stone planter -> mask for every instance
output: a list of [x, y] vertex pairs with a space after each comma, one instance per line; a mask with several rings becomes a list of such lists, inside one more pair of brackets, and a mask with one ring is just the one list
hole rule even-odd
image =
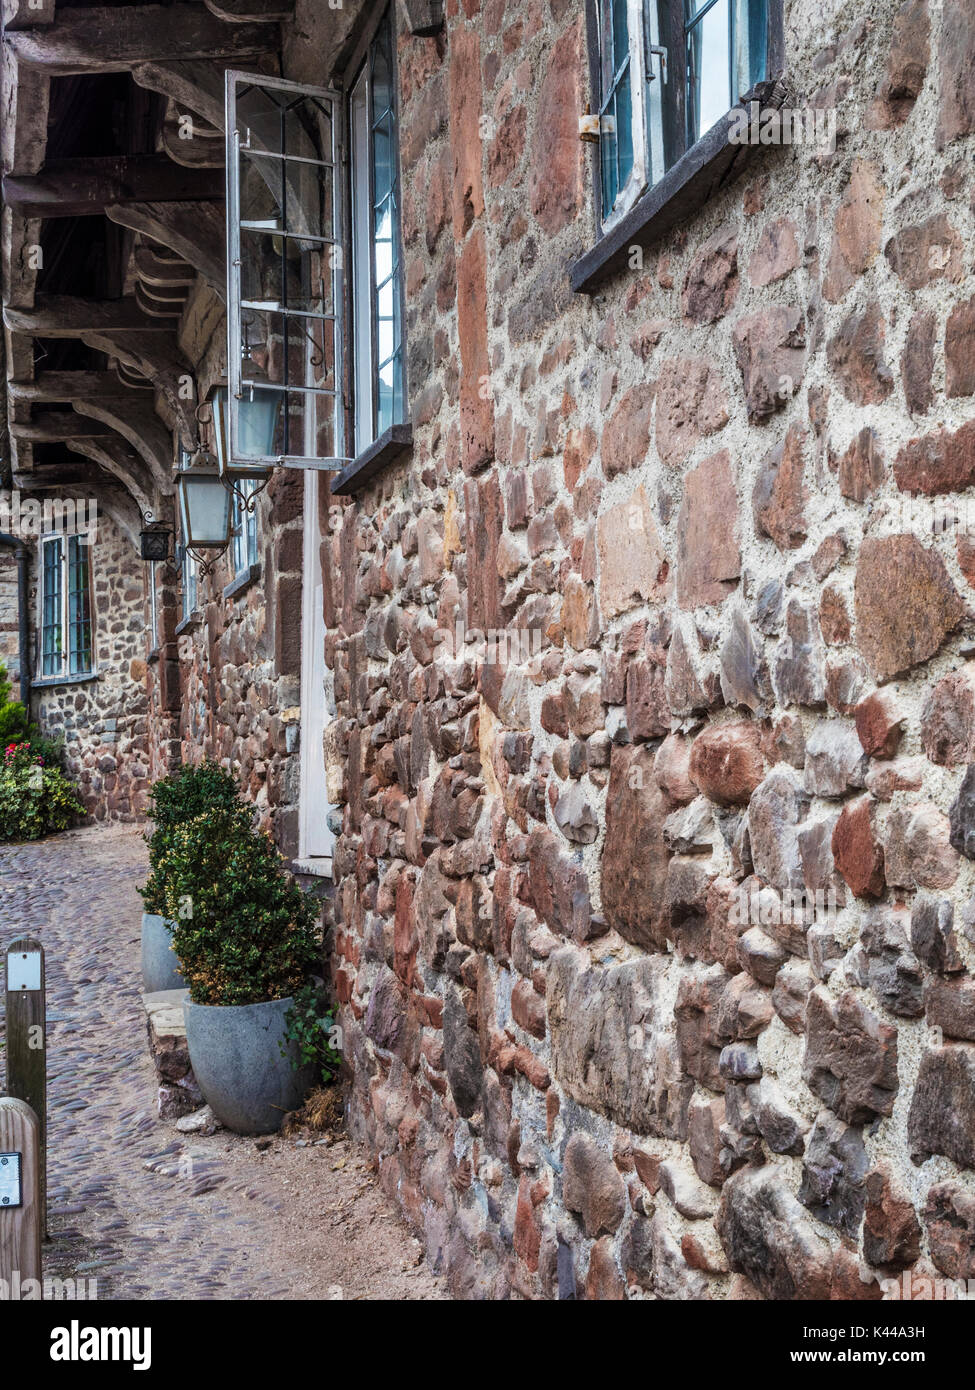
[[278, 1131], [286, 1112], [298, 1108], [314, 1080], [313, 1068], [293, 1070], [290, 1053], [282, 1056], [281, 1045], [285, 1037], [285, 1017], [293, 1001], [289, 998], [242, 1006], [212, 1006], [195, 1004], [187, 999], [184, 1004], [187, 1040], [194, 1075], [216, 1118], [227, 1128], [240, 1134], [263, 1134]]
[[170, 923], [160, 915], [143, 912], [142, 920], [142, 968], [144, 991], [148, 994], [186, 988], [186, 983], [180, 972], [178, 960], [172, 948]]

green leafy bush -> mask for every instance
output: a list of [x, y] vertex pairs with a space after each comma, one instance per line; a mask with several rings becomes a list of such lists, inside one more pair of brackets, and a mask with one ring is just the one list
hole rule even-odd
[[[287, 1040], [296, 1046], [291, 1062], [296, 1070], [306, 1066], [314, 1066], [322, 1084], [330, 1084], [338, 1075], [341, 1065], [341, 1056], [333, 1044], [337, 1033], [334, 1021], [334, 1012], [329, 1008], [325, 989], [319, 984], [310, 981], [295, 993], [294, 1001], [285, 1018]], [[282, 1055], [288, 1055], [288, 1049], [282, 1045]]]
[[36, 724], [31, 723], [26, 709], [22, 702], [10, 699], [12, 688], [6, 668], [0, 662], [0, 747], [6, 748], [13, 743], [17, 744], [28, 743], [33, 752], [44, 760], [46, 766], [61, 767], [63, 758], [63, 742], [43, 736]]
[[156, 828], [145, 838], [149, 848], [150, 876], [145, 886], [139, 890], [147, 912], [165, 914], [165, 887], [160, 867], [172, 850], [176, 830], [189, 821], [217, 811], [246, 811], [246, 804], [232, 775], [213, 760], [207, 760], [198, 765], [184, 765], [168, 776], [157, 781], [151, 789], [147, 815]]
[[301, 987], [322, 953], [315, 901], [303, 892], [286, 871], [283, 860], [267, 833], [253, 830], [249, 808], [215, 809], [172, 828], [169, 845], [161, 856], [156, 871], [157, 882], [163, 885], [163, 914], [173, 922], [173, 947], [194, 1003], [214, 1005], [243, 1005], [290, 997]]
[[7, 744], [0, 761], [0, 841], [33, 840], [52, 832], [64, 830], [86, 812], [74, 789], [58, 766], [47, 763], [42, 755], [37, 754], [27, 741]]

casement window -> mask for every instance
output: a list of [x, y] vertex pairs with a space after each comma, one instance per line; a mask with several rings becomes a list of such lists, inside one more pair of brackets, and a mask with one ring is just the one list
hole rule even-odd
[[150, 562], [147, 573], [147, 577], [149, 600], [149, 653], [157, 651], [159, 643], [159, 610], [156, 583], [156, 576], [157, 566], [156, 562]]
[[350, 88], [348, 116], [351, 207], [352, 333], [354, 353], [354, 453], [359, 454], [393, 425], [404, 421], [404, 392], [398, 138], [394, 75], [393, 11], [391, 5], [385, 12]]
[[770, 17], [780, 18], [780, 0], [591, 0], [589, 25], [593, 84], [598, 99], [600, 223], [604, 232], [615, 226], [647, 189], [654, 186], [752, 88], [769, 75]]
[[258, 485], [255, 479], [242, 479], [236, 484], [233, 496], [233, 512], [232, 551], [235, 577], [239, 578], [250, 570], [258, 562], [257, 517], [256, 511], [248, 509], [244, 500], [252, 496]]
[[40, 544], [40, 614], [41, 678], [52, 679], [89, 675], [93, 672], [93, 637], [90, 551], [87, 535], [42, 537]]
[[188, 619], [195, 613], [198, 603], [198, 562], [190, 553], [184, 545], [180, 546], [181, 598], [181, 619]]
[[395, 84], [394, 14], [392, 5], [378, 14], [376, 27], [355, 63], [343, 93], [231, 70], [226, 76], [228, 199], [228, 322], [229, 448], [234, 462], [338, 469], [405, 417], [405, 405], [399, 174]]

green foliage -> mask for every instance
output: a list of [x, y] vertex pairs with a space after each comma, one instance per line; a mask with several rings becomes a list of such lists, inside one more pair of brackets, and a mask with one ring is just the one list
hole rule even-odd
[[58, 766], [49, 763], [34, 751], [28, 741], [8, 744], [0, 758], [0, 841], [33, 840], [52, 832], [64, 830], [86, 812], [74, 789]]
[[213, 760], [207, 760], [198, 765], [184, 765], [168, 776], [157, 781], [151, 790], [148, 817], [156, 827], [147, 838], [151, 873], [145, 886], [139, 890], [147, 912], [165, 914], [165, 886], [160, 867], [172, 850], [177, 829], [188, 821], [219, 811], [246, 811], [246, 804], [232, 775]]
[[[338, 1075], [341, 1065], [341, 1056], [333, 1044], [338, 1031], [334, 1022], [334, 1013], [329, 1007], [324, 987], [310, 981], [295, 993], [293, 1005], [286, 1014], [286, 1038], [296, 1046], [297, 1055], [293, 1057], [293, 1066], [297, 1070], [305, 1066], [314, 1066], [322, 1084], [330, 1084]], [[287, 1055], [287, 1048], [282, 1045], [282, 1054]]]
[[163, 915], [173, 922], [173, 947], [194, 1003], [217, 1005], [242, 1005], [289, 997], [300, 987], [321, 957], [321, 940], [317, 922], [317, 904], [294, 883], [268, 834], [253, 830], [249, 808], [215, 809], [172, 828], [169, 844], [160, 857], [155, 876], [163, 888]]
[[5, 667], [0, 662], [0, 747], [6, 748], [11, 744], [28, 743], [35, 754], [42, 758], [47, 766], [62, 767], [63, 743], [43, 736], [37, 726], [30, 722], [25, 706], [19, 701], [11, 700], [12, 687]]

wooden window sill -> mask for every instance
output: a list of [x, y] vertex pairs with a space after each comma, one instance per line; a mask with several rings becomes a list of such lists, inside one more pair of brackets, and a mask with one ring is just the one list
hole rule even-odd
[[[754, 153], [776, 147], [733, 144], [729, 142], [730, 112], [707, 132], [642, 196], [631, 210], [569, 268], [570, 285], [576, 293], [593, 294], [611, 277], [627, 268], [632, 247], [647, 248], [690, 216], [740, 173]], [[745, 95], [734, 109], [747, 109], [750, 101], [759, 100], [762, 110], [778, 105], [775, 81], [765, 81]]]
[[223, 589], [222, 594], [225, 599], [234, 598], [246, 590], [253, 583], [260, 578], [262, 566], [258, 563], [251, 565], [242, 571]]
[[412, 427], [409, 423], [391, 425], [378, 439], [342, 470], [333, 477], [330, 488], [331, 495], [352, 495], [388, 466], [412, 449]]

